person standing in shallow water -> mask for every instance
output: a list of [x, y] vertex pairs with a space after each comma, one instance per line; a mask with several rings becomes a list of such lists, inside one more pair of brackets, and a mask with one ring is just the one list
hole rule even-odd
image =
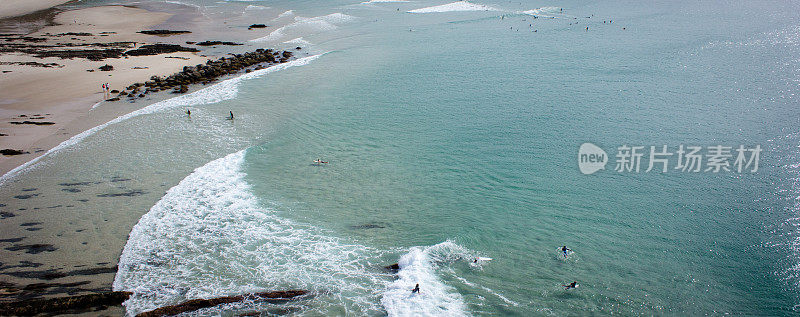
[[233, 115], [232, 111], [230, 111], [230, 115], [228, 119], [228, 120], [232, 120], [234, 119], [234, 115]]

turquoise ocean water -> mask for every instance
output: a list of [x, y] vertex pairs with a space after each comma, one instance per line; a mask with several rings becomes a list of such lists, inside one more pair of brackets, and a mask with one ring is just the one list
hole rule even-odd
[[[121, 257], [114, 287], [137, 293], [126, 305], [130, 314], [186, 299], [270, 289], [309, 288], [315, 296], [287, 304], [248, 303], [202, 311], [201, 316], [256, 311], [305, 315], [723, 315], [794, 315], [800, 306], [798, 221], [798, 85], [800, 81], [800, 13], [797, 3], [732, 1], [490, 2], [455, 3], [427, 1], [377, 3], [300, 1], [185, 2], [213, 17], [243, 14], [249, 20], [284, 24], [249, 44], [261, 47], [303, 47], [298, 65], [211, 87], [102, 129], [73, 146], [87, 151], [60, 151], [41, 160], [52, 163], [18, 177], [57, 172], [69, 177], [119, 172], [144, 184], [168, 184], [166, 194], [141, 207], [129, 222], [134, 226]], [[743, 145], [764, 148], [757, 173], [666, 172], [615, 172], [613, 162], [594, 175], [581, 175], [577, 165], [577, 148], [586, 141], [598, 145], [613, 157], [618, 146]], [[68, 170], [54, 167], [76, 165], [91, 155], [97, 163]], [[566, 260], [555, 250], [564, 244], [575, 252]], [[381, 267], [399, 262], [401, 269], [396, 277]], [[223, 119], [229, 109], [238, 115], [234, 123]], [[575, 281], [581, 286], [567, 291], [561, 285]], [[318, 167], [311, 162], [318, 157], [330, 163]], [[477, 255], [494, 260], [473, 263]], [[417, 282], [422, 292], [409, 294]], [[191, 107], [191, 120], [182, 114]]]

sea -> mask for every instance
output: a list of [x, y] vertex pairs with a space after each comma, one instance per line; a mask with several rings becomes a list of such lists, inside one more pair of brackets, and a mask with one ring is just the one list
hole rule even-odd
[[[212, 50], [294, 49], [294, 61], [193, 88], [187, 96], [160, 95], [131, 104], [102, 103], [91, 111], [100, 115], [127, 111], [68, 140], [37, 159], [1, 177], [0, 197], [6, 208], [70, 205], [36, 211], [48, 229], [26, 236], [56, 244], [59, 261], [119, 263], [112, 289], [134, 292], [125, 305], [128, 316], [188, 300], [276, 290], [302, 289], [310, 295], [286, 302], [247, 301], [198, 310], [192, 316], [234, 316], [242, 314], [317, 316], [464, 316], [709, 315], [787, 316], [800, 315], [800, 5], [795, 1], [604, 1], [386, 0], [112, 1], [88, 0], [69, 5], [123, 4], [182, 13], [160, 27], [172, 29], [205, 20], [208, 39], [235, 40], [246, 45]], [[586, 142], [604, 150], [605, 167], [589, 175], [581, 172], [579, 149]], [[702, 147], [700, 170], [681, 168], [678, 155]], [[731, 154], [723, 169], [711, 169], [714, 147]], [[639, 147], [641, 162], [625, 167], [625, 149]], [[671, 154], [665, 171], [649, 156], [664, 149]], [[25, 200], [12, 198], [33, 186], [39, 195]], [[736, 161], [741, 145], [750, 159], [742, 170]], [[247, 30], [252, 23], [264, 23], [267, 28]], [[397, 262], [398, 272], [384, 268]]]

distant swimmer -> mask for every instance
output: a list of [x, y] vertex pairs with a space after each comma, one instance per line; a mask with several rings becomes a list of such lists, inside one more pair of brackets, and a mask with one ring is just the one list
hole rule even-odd
[[326, 164], [329, 162], [325, 161], [320, 160], [322, 159], [318, 159], [313, 162], [318, 165], [321, 164]]
[[230, 117], [229, 115], [228, 120], [234, 120], [234, 116], [231, 110], [230, 112]]
[[568, 252], [573, 250], [567, 248], [566, 246], [562, 246], [561, 248], [561, 252], [562, 251], [565, 258], [569, 257], [568, 256]]
[[578, 286], [577, 281], [573, 281], [572, 283], [565, 285], [562, 284], [563, 287], [568, 290], [569, 289], [577, 288], [579, 285]]
[[588, 25], [585, 29], [587, 32], [589, 29]]
[[417, 283], [415, 287], [412, 291], [412, 295], [414, 293], [419, 293], [420, 291], [419, 284]]

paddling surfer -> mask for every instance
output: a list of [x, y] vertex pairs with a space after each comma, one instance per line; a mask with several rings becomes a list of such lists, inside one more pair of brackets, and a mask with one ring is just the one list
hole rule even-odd
[[572, 283], [565, 285], [562, 284], [563, 288], [564, 286], [566, 290], [576, 288], [578, 287], [577, 281], [573, 281]]
[[414, 293], [419, 293], [420, 291], [419, 284], [417, 283], [415, 287], [412, 291], [412, 295]]
[[572, 250], [568, 248], [565, 245], [561, 247], [561, 251], [562, 251], [565, 258], [569, 257], [568, 256], [568, 251], [572, 251]]

